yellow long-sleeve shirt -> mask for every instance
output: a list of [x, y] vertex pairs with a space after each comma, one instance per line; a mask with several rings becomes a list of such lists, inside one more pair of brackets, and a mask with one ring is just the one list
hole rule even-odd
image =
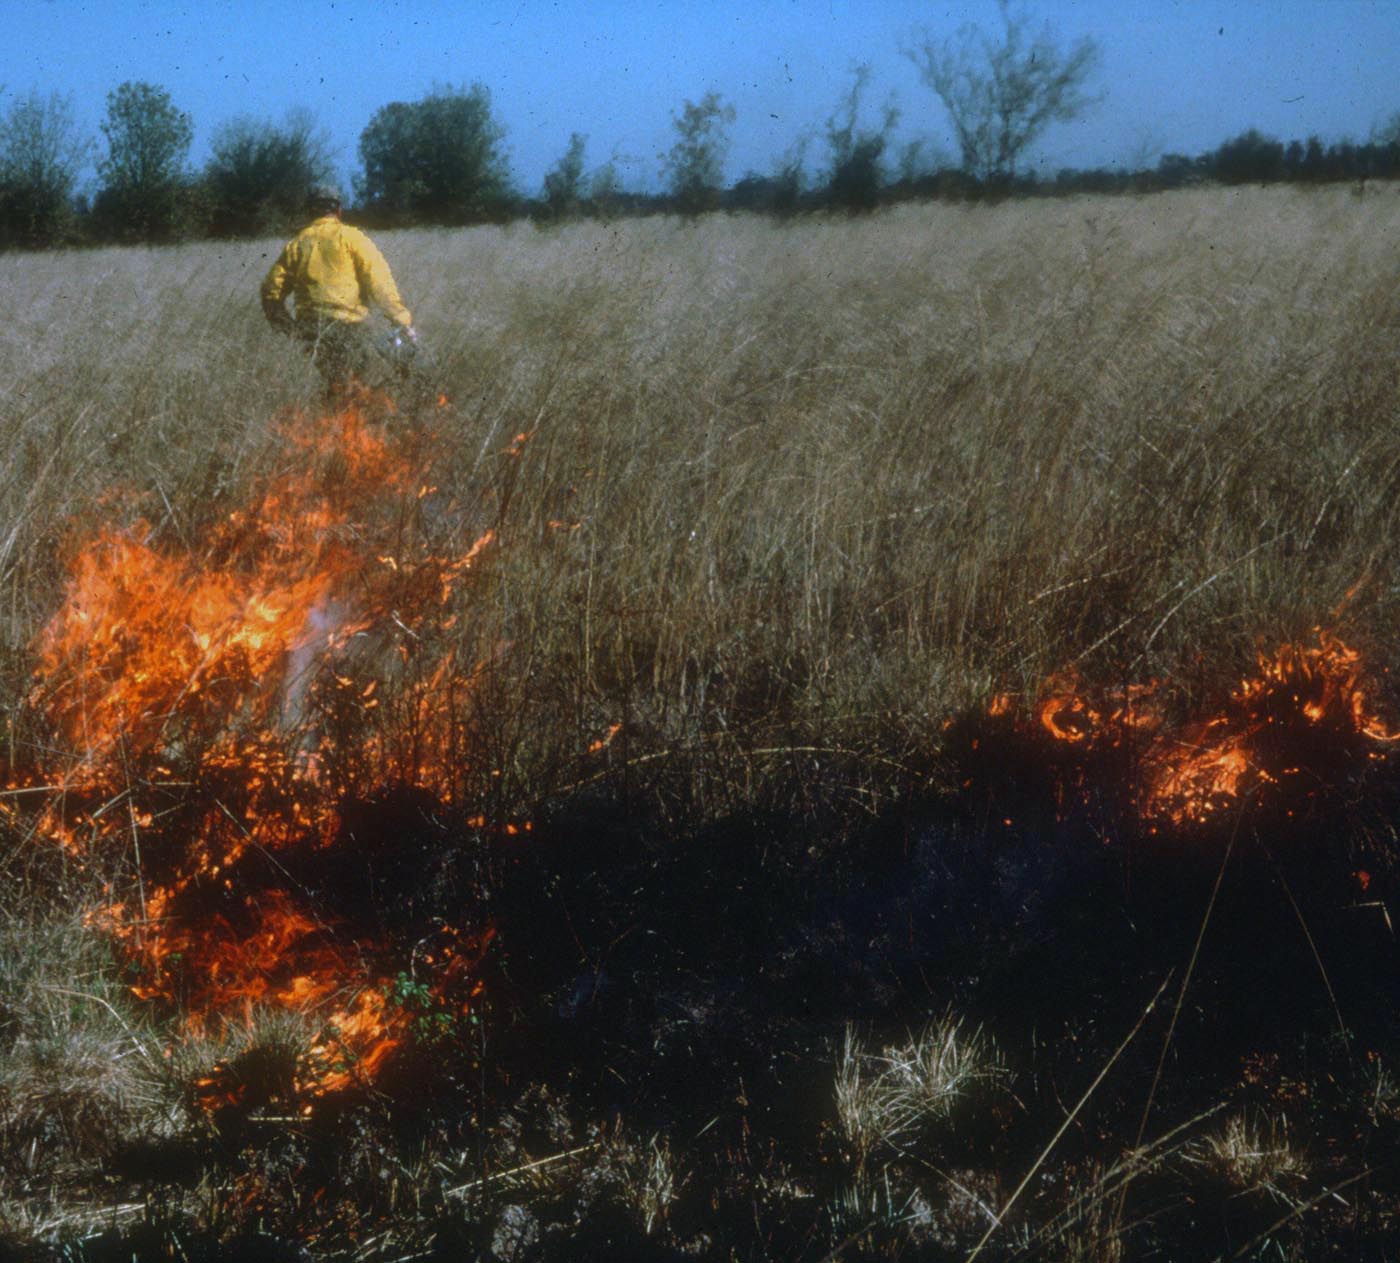
[[298, 321], [320, 317], [352, 322], [365, 320], [371, 303], [380, 307], [392, 322], [406, 327], [412, 323], [409, 310], [404, 306], [384, 256], [363, 232], [342, 222], [333, 214], [317, 218], [286, 245], [264, 280], [261, 290], [263, 305], [272, 320], [290, 293]]

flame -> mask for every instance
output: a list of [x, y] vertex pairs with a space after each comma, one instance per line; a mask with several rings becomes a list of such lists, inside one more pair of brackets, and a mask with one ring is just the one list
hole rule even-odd
[[594, 740], [587, 748], [587, 753], [596, 753], [606, 749], [621, 730], [622, 725], [619, 721], [610, 724], [604, 736]]
[[[1266, 796], [1272, 788], [1315, 782], [1326, 771], [1310, 765], [1316, 758], [1338, 758], [1355, 748], [1369, 758], [1380, 757], [1400, 736], [1374, 710], [1371, 685], [1359, 652], [1331, 633], [1318, 628], [1316, 645], [1285, 644], [1270, 655], [1260, 654], [1256, 672], [1240, 681], [1216, 715], [1184, 724], [1172, 722], [1167, 703], [1168, 687], [1160, 680], [1113, 690], [1091, 690], [1072, 675], [1049, 680], [1036, 709], [1036, 728], [1052, 742], [1088, 752], [1122, 748], [1134, 754], [1140, 782], [1135, 804], [1146, 820], [1199, 824], [1251, 795]], [[994, 717], [1010, 715], [1015, 707], [1005, 693], [992, 700], [987, 712]]]
[[[71, 541], [68, 579], [60, 606], [41, 636], [29, 705], [48, 729], [48, 751], [14, 782], [56, 785], [38, 829], [80, 858], [129, 853], [138, 861], [138, 889], [93, 918], [124, 948], [136, 970], [135, 994], [178, 1013], [190, 1033], [217, 1031], [266, 1007], [314, 1015], [322, 1033], [305, 1051], [295, 1090], [308, 1099], [373, 1076], [401, 1043], [412, 1016], [392, 1002], [394, 945], [317, 908], [276, 857], [294, 847], [330, 848], [342, 826], [337, 804], [393, 786], [413, 786], [449, 803], [459, 782], [460, 744], [453, 724], [453, 699], [472, 689], [475, 670], [458, 663], [446, 632], [458, 619], [457, 595], [496, 538], [487, 530], [457, 554], [435, 553], [407, 523], [430, 482], [395, 438], [356, 400], [329, 416], [288, 415], [280, 425], [279, 472], [192, 547], [171, 548], [142, 520]], [[433, 980], [435, 998], [457, 1005], [462, 969], [491, 938], [440, 927], [454, 942], [451, 967]], [[217, 1074], [206, 1083], [211, 1100], [229, 1092]]]

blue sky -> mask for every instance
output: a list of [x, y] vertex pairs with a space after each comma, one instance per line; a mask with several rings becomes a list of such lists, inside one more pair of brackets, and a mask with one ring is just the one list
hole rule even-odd
[[[241, 114], [279, 119], [292, 105], [309, 107], [332, 136], [343, 176], [357, 166], [357, 137], [377, 107], [394, 100], [414, 100], [436, 84], [484, 83], [492, 93], [517, 185], [533, 194], [575, 130], [587, 133], [589, 166], [614, 159], [628, 187], [654, 187], [678, 106], [714, 88], [736, 108], [726, 175], [768, 171], [800, 135], [810, 132], [809, 169], [822, 164], [821, 130], [860, 61], [871, 63], [870, 118], [892, 93], [902, 112], [896, 143], [921, 138], [950, 155], [955, 151], [942, 110], [898, 49], [917, 27], [947, 36], [969, 21], [990, 27], [998, 21], [994, 0], [712, 0], [708, 3], [585, 0], [278, 0], [228, 4], [133, 0], [0, 0], [0, 106], [33, 88], [71, 93], [82, 126], [96, 137], [107, 91], [126, 79], [145, 79], [165, 87], [195, 122], [194, 162], [202, 162], [217, 125]], [[1029, 12], [1051, 22], [1066, 42], [1090, 34], [1102, 46], [1101, 103], [1082, 119], [1048, 133], [1035, 156], [1040, 168], [1122, 164], [1169, 149], [1196, 154], [1251, 126], [1280, 137], [1364, 138], [1376, 123], [1400, 110], [1400, 3], [1395, 0], [1028, 0]]]

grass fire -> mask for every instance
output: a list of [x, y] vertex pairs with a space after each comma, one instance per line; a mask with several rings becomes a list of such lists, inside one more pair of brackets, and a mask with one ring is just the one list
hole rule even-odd
[[[286, 472], [276, 472], [247, 509], [233, 509], [190, 549], [161, 550], [142, 520], [71, 544], [73, 563], [65, 598], [44, 635], [30, 705], [53, 732], [46, 757], [29, 775], [54, 786], [52, 800], [35, 827], [79, 859], [130, 847], [138, 886], [97, 915], [136, 969], [135, 994], [177, 1013], [189, 1029], [205, 1032], [269, 1006], [318, 1016], [325, 1028], [295, 1076], [298, 1096], [318, 1094], [372, 1073], [399, 1042], [404, 1015], [387, 1012], [389, 947], [334, 911], [334, 891], [314, 906], [296, 894], [314, 884], [288, 869], [337, 846], [347, 825], [336, 805], [409, 785], [450, 804], [455, 761], [468, 757], [453, 729], [453, 698], [470, 687], [470, 666], [459, 670], [437, 633], [452, 622], [455, 591], [492, 539], [488, 530], [457, 556], [433, 555], [414, 522], [419, 501], [432, 492], [409, 462], [353, 404], [334, 414], [285, 418]], [[421, 927], [420, 946], [435, 938], [444, 980], [462, 964], [459, 926]], [[238, 1085], [210, 1079], [203, 1093], [238, 1092]]]
[[3, 257], [4, 284], [34, 298], [0, 335], [10, 456], [0, 480], [0, 754], [0, 1257], [28, 1260], [431, 1260], [1392, 1258], [1400, 1242], [1400, 967], [1394, 924], [1400, 802], [1396, 372], [1392, 193], [1201, 190], [1142, 197], [903, 207], [856, 219], [643, 221], [380, 234], [434, 363], [427, 391], [323, 397], [312, 369], [260, 326], [261, 244]]
[[[1082, 753], [1078, 780], [1092, 775], [1087, 766], [1111, 756], [1124, 766], [1116, 775], [1133, 794], [1137, 814], [1155, 826], [1200, 824], [1253, 798], [1259, 807], [1295, 812], [1314, 796], [1331, 793], [1387, 758], [1400, 733], [1392, 732], [1367, 699], [1372, 691], [1360, 654], [1333, 635], [1318, 629], [1315, 644], [1288, 644], [1260, 658], [1255, 672], [1238, 683], [1216, 713], [1204, 718], [1192, 714], [1173, 723], [1170, 680], [1096, 688], [1074, 677], [1050, 679], [1041, 690], [1028, 731]], [[1015, 700], [1003, 693], [992, 700], [987, 714], [998, 719], [1014, 714]], [[1027, 733], [1024, 719], [1016, 727]]]

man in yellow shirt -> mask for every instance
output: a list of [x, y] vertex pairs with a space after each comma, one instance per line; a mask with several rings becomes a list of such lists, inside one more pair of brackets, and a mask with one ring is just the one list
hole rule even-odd
[[[384, 257], [363, 232], [341, 221], [341, 194], [331, 185], [316, 185], [309, 191], [308, 208], [314, 220], [287, 244], [265, 278], [260, 291], [264, 315], [276, 331], [292, 335], [311, 356], [332, 395], [341, 392], [358, 378], [362, 378], [378, 356], [367, 327], [368, 305], [375, 304], [400, 331], [396, 343], [411, 352], [418, 341], [408, 309], [404, 306]], [[290, 315], [285, 305], [289, 294], [294, 301], [295, 316]]]

